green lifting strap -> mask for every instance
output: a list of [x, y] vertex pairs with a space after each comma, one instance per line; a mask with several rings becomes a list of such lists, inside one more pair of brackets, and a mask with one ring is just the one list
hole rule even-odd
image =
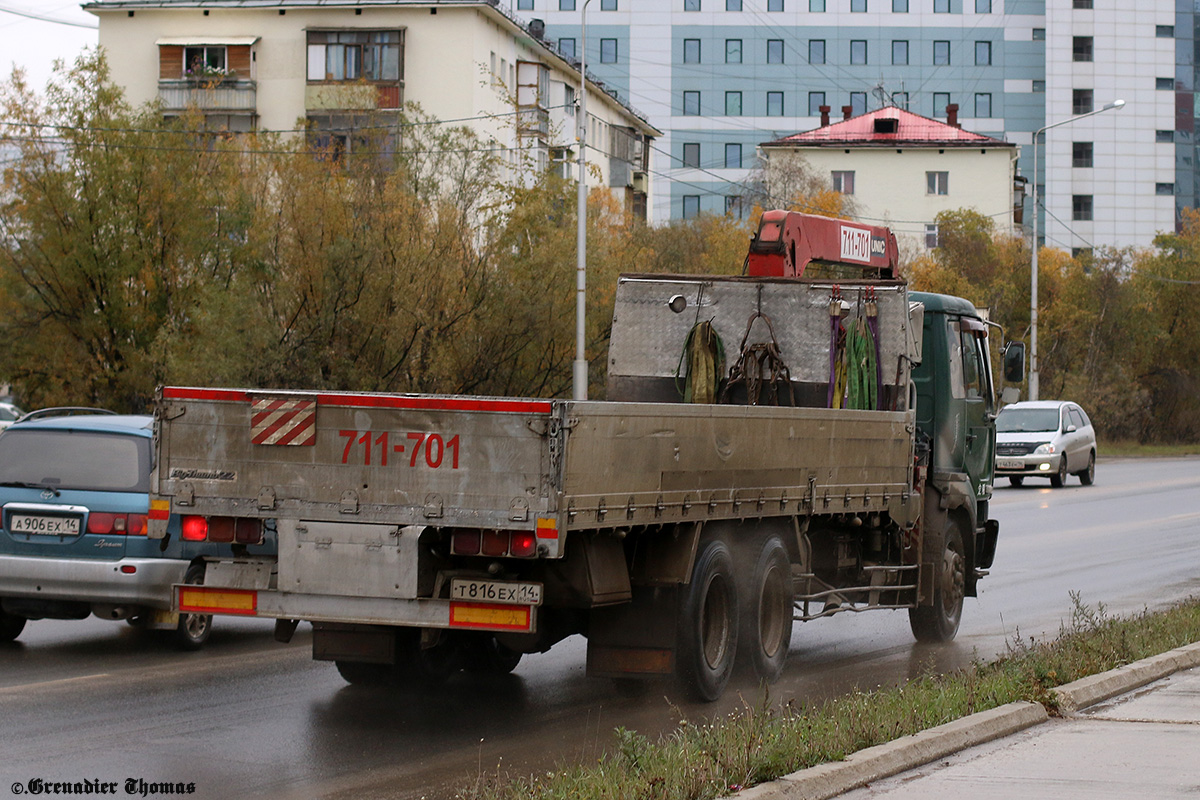
[[702, 321], [695, 324], [688, 333], [676, 373], [676, 385], [679, 390], [679, 371], [686, 362], [687, 369], [684, 385], [680, 392], [685, 403], [705, 403], [710, 404], [715, 402], [719, 383], [724, 372], [725, 355], [722, 341], [709, 321]]
[[876, 349], [873, 335], [865, 319], [859, 316], [847, 331], [845, 354], [847, 364], [848, 386], [847, 408], [871, 410], [877, 408], [877, 390]]

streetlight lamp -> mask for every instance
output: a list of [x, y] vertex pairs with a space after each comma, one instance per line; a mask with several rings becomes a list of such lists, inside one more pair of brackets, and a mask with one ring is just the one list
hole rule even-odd
[[585, 156], [587, 125], [586, 98], [587, 94], [586, 75], [586, 11], [591, 0], [585, 0], [582, 9], [580, 68], [579, 118], [577, 122], [578, 161], [577, 210], [576, 350], [576, 355], [573, 365], [573, 385], [572, 396], [574, 400], [587, 400], [588, 367], [585, 352], [586, 256], [586, 227], [587, 197]]
[[1031, 323], [1029, 393], [1029, 400], [1039, 400], [1039, 375], [1037, 341], [1038, 285], [1038, 221], [1039, 217], [1038, 200], [1038, 139], [1050, 129], [1071, 123], [1113, 109], [1121, 109], [1126, 101], [1119, 99], [1105, 105], [1099, 109], [1044, 126], [1036, 131], [1033, 138], [1034, 158], [1033, 169], [1032, 212], [1033, 218], [1032, 229], [1033, 233], [1031, 249], [1032, 253], [1031, 286]]

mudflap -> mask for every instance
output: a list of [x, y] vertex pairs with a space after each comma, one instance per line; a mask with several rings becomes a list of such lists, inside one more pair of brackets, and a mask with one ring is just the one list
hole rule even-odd
[[675, 672], [676, 620], [679, 585], [651, 587], [633, 586], [632, 602], [591, 610], [588, 633], [587, 675], [597, 677], [630, 678], [663, 676]]
[[975, 552], [975, 568], [987, 570], [992, 566], [997, 546], [999, 526], [998, 520], [990, 519], [984, 523], [981, 529], [976, 531]]
[[384, 664], [396, 664], [396, 628], [388, 626], [353, 624], [321, 623], [313, 623], [313, 659], [321, 661], [347, 661]]

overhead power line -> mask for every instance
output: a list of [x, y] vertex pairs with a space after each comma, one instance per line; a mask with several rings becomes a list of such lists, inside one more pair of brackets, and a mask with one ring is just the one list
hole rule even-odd
[[98, 24], [90, 24], [76, 21], [61, 19], [24, 10], [17, 9], [4, 5], [0, 5], [0, 13], [6, 13], [25, 18], [49, 23], [81, 28], [92, 30], [98, 30]]

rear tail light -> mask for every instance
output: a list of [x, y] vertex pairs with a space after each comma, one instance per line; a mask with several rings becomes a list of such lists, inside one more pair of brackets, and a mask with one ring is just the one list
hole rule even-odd
[[483, 555], [490, 556], [503, 556], [508, 554], [509, 542], [509, 534], [505, 531], [492, 531], [483, 531], [481, 550]]
[[207, 537], [210, 542], [223, 543], [230, 543], [234, 541], [235, 533], [235, 520], [231, 517], [210, 517], [208, 521]]
[[510, 554], [515, 557], [520, 557], [525, 558], [533, 556], [536, 552], [536, 537], [533, 532], [522, 531], [518, 531], [513, 533], [511, 537]]
[[146, 514], [121, 514], [93, 511], [88, 513], [87, 532], [91, 534], [145, 535], [147, 529]]
[[261, 520], [246, 518], [237, 518], [235, 528], [235, 541], [240, 544], [260, 544], [263, 540], [263, 526]]
[[457, 555], [479, 555], [481, 547], [481, 535], [479, 531], [469, 530], [467, 531], [457, 531], [452, 534], [452, 552]]
[[181, 523], [181, 538], [185, 541], [205, 541], [208, 534], [208, 522], [206, 518], [199, 516], [183, 516]]

